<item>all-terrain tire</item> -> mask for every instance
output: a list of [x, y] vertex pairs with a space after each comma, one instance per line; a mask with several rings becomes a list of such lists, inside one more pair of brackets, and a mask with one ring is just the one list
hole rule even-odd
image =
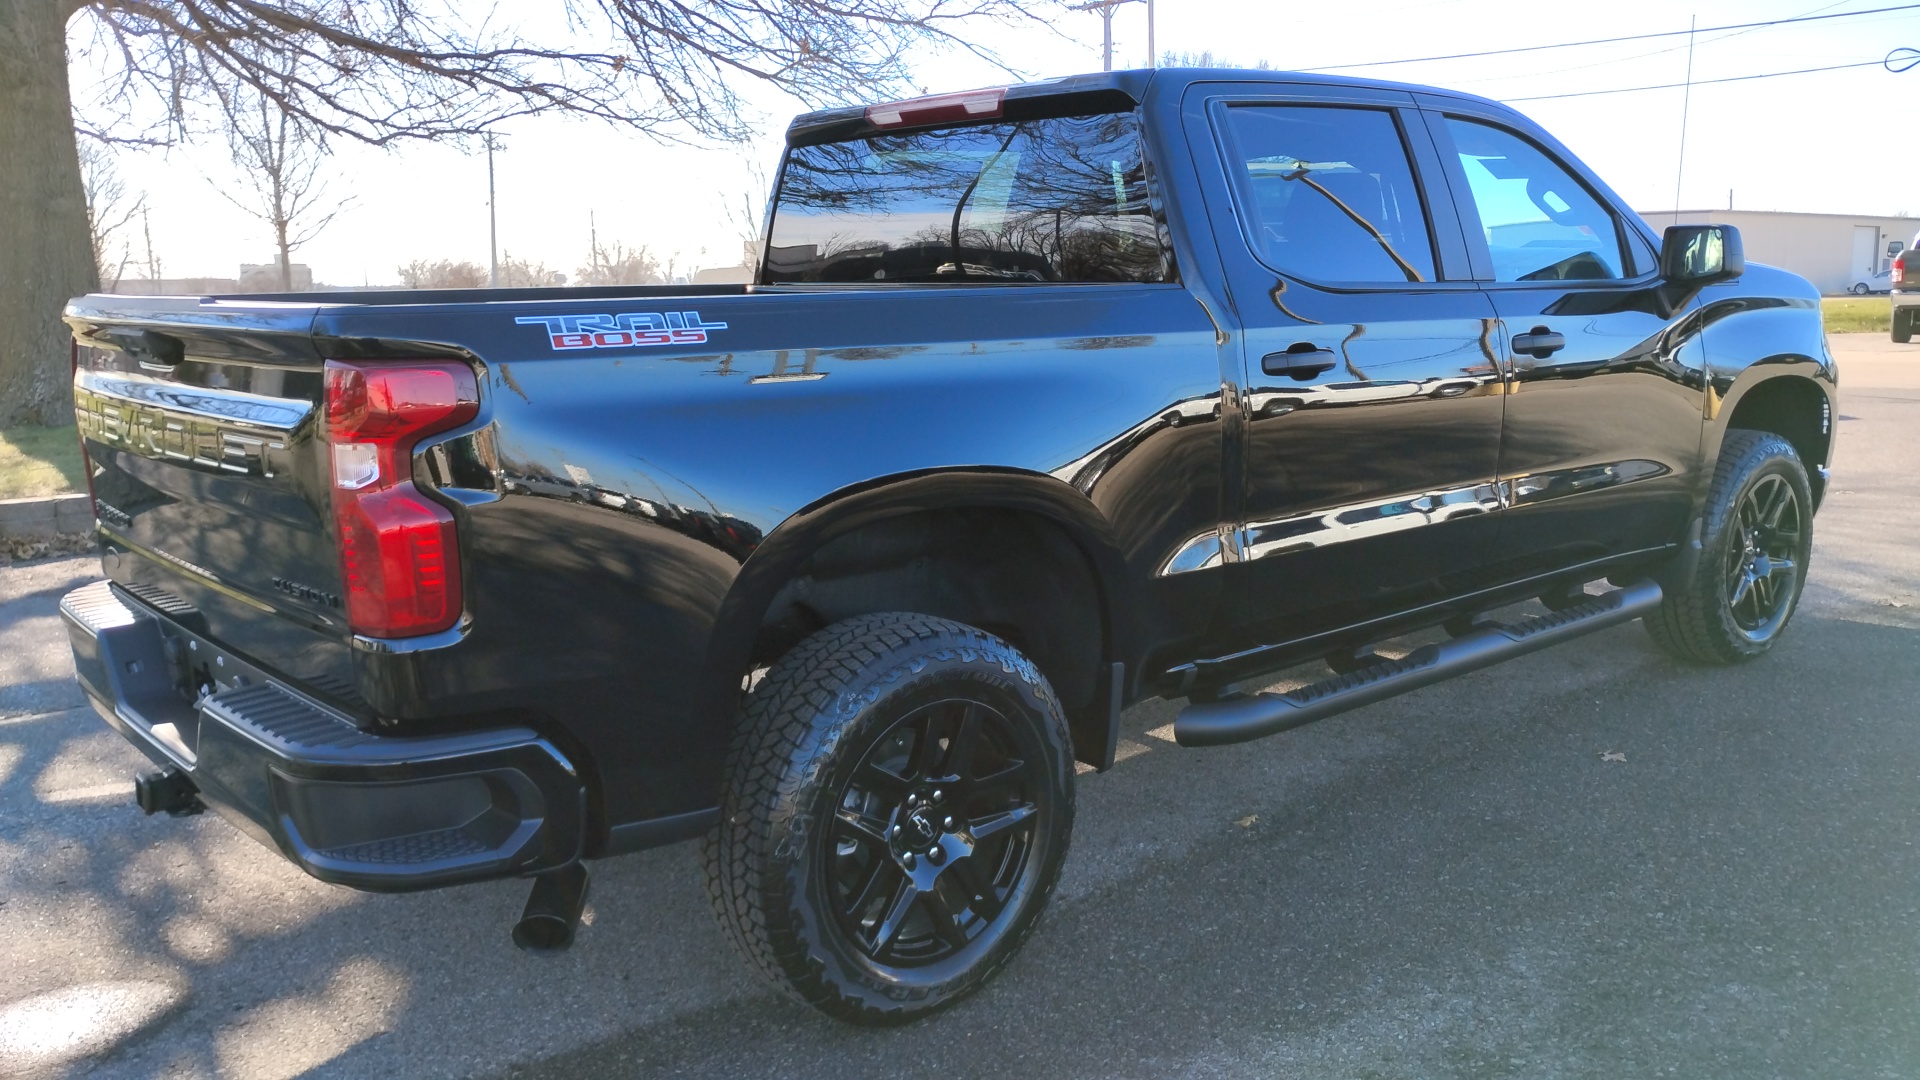
[[[972, 626], [916, 613], [878, 613], [848, 619], [814, 633], [777, 661], [746, 696], [725, 765], [721, 821], [702, 843], [707, 884], [718, 918], [745, 959], [790, 995], [836, 1018], [869, 1025], [902, 1023], [948, 1005], [979, 988], [1024, 943], [1051, 894], [1067, 849], [1073, 813], [1073, 761], [1065, 715], [1051, 687], [1035, 666], [1005, 641]], [[872, 908], [853, 897], [878, 896]]]
[[[1805, 469], [1792, 445], [1776, 433], [1734, 428], [1726, 435], [1710, 486], [1698, 558], [1679, 564], [1661, 583], [1666, 594], [1661, 606], [1643, 620], [1650, 635], [1663, 649], [1686, 661], [1707, 664], [1731, 664], [1753, 659], [1767, 652], [1785, 629], [1800, 599], [1811, 549], [1813, 503]], [[1780, 513], [1791, 520], [1792, 531], [1753, 521], [1753, 500], [1760, 494], [1791, 500]], [[1760, 565], [1773, 568], [1762, 580], [1773, 592], [1764, 608], [1750, 581], [1743, 592], [1740, 581]], [[1776, 556], [1763, 565], [1755, 558], [1756, 554]], [[1779, 569], [1783, 560], [1790, 564], [1790, 570]]]

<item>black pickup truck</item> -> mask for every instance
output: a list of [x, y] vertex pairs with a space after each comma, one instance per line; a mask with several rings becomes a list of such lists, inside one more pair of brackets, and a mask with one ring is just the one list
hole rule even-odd
[[[802, 1001], [859, 1023], [897, 1022], [952, 1002], [1003, 964], [1035, 925], [1068, 850], [1076, 772], [1113, 763], [1121, 708], [1149, 696], [1184, 699], [1176, 741], [1204, 747], [1263, 736], [1635, 617], [1661, 646], [1695, 663], [1747, 661], [1777, 641], [1800, 596], [1830, 457], [1837, 376], [1811, 286], [1792, 274], [1743, 262], [1737, 231], [1720, 225], [1651, 230], [1550, 135], [1499, 103], [1423, 87], [1269, 72], [1162, 70], [1111, 73], [803, 115], [790, 126], [754, 285], [74, 300], [75, 393], [108, 576], [65, 599], [79, 679], [103, 717], [160, 765], [136, 789], [148, 812], [213, 808], [320, 879], [369, 890], [412, 890], [515, 875], [534, 879], [519, 943], [553, 948], [571, 941], [591, 860], [701, 836], [716, 912], [749, 960]], [[1261, 674], [1321, 661], [1332, 671], [1291, 693], [1259, 692]], [[1399, 656], [1374, 645], [1436, 627], [1435, 642]], [[1487, 614], [1537, 599], [1531, 618]]]
[[1920, 252], [1915, 245], [1920, 245], [1920, 233], [1914, 237], [1914, 245], [1907, 246], [1894, 257], [1889, 268], [1888, 282], [1891, 306], [1891, 340], [1902, 345], [1911, 342], [1915, 329], [1915, 313], [1920, 310]]

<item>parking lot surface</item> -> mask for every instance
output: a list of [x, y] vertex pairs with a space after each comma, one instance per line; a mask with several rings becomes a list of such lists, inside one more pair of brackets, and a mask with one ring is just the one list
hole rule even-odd
[[61, 593], [98, 575], [91, 558], [0, 568], [0, 1075], [131, 1077], [587, 1076], [1516, 1077], [1920, 1076], [1920, 642], [1920, 351], [1865, 336], [1833, 340], [1843, 366], [1840, 447], [1804, 602], [1788, 636], [1766, 660], [1734, 669], [1686, 668], [1656, 652], [1638, 626], [1626, 626], [1259, 743], [1184, 751], [1159, 736], [1175, 708], [1161, 701], [1129, 710], [1118, 767], [1081, 780], [1075, 842], [1053, 908], [1023, 953], [982, 993], [934, 1019], [882, 1032], [838, 1026], [783, 1000], [735, 958], [708, 911], [692, 844], [596, 864], [590, 921], [569, 954], [530, 957], [507, 941], [525, 889], [513, 881], [410, 896], [371, 896], [314, 882], [215, 817], [141, 818], [129, 780], [146, 762], [82, 705], [55, 608]]

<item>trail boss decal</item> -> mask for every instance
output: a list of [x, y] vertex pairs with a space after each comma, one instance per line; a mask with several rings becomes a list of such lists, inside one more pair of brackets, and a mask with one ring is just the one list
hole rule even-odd
[[707, 343], [709, 331], [727, 329], [727, 322], [704, 322], [696, 311], [682, 312], [539, 316], [517, 317], [515, 323], [523, 325], [544, 325], [549, 335], [551, 347], [556, 350], [641, 347]]

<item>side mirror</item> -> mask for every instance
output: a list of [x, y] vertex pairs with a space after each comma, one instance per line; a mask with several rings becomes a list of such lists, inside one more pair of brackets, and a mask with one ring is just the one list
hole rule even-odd
[[1732, 225], [1675, 225], [1665, 229], [1661, 254], [1661, 274], [1668, 282], [1686, 285], [1703, 285], [1711, 282], [1740, 276], [1744, 271], [1744, 252], [1739, 230]]

